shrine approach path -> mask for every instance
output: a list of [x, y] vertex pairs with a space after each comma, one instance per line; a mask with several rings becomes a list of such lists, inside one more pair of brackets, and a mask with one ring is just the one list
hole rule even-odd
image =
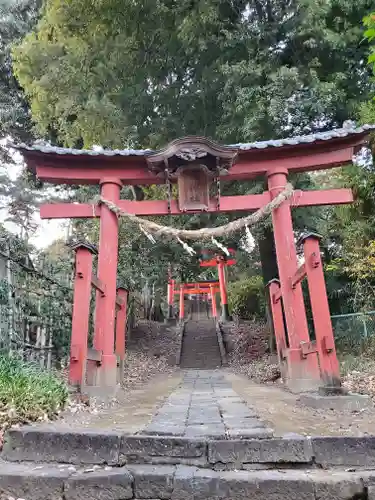
[[46, 426], [59, 430], [68, 429], [113, 430], [132, 434], [165, 435], [193, 437], [229, 438], [273, 435], [278, 436], [300, 435], [305, 436], [359, 436], [375, 434], [375, 415], [371, 409], [355, 412], [342, 413], [333, 410], [328, 412], [305, 407], [299, 401], [298, 395], [292, 394], [277, 384], [257, 384], [243, 376], [235, 373], [229, 367], [213, 370], [176, 370], [170, 374], [161, 374], [141, 387], [130, 391], [121, 390], [113, 401], [75, 412], [67, 411], [61, 420], [50, 423]]

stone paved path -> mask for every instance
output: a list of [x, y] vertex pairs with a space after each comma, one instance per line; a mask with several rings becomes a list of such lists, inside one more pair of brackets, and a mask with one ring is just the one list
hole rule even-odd
[[183, 382], [167, 399], [154, 416], [150, 424], [143, 429], [142, 434], [155, 435], [167, 435], [191, 437], [207, 437], [219, 439], [244, 438], [263, 438], [272, 436], [272, 430], [268, 429], [258, 417], [254, 408], [248, 406], [246, 402], [233, 390], [230, 382], [225, 379], [225, 375], [219, 371], [211, 371], [189, 370], [184, 373]]

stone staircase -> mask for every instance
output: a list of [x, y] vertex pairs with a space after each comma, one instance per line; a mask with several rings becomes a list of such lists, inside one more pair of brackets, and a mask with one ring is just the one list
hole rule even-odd
[[213, 369], [221, 367], [221, 357], [215, 324], [212, 319], [196, 321], [192, 320], [186, 323], [182, 340], [182, 347], [180, 363], [181, 368], [206, 369]]
[[258, 416], [255, 408], [248, 406], [229, 384], [223, 373], [191, 370], [186, 372], [182, 384], [169, 395], [155, 414], [151, 422], [135, 434], [113, 430], [93, 429], [73, 429], [53, 423], [11, 429], [6, 433], [3, 450], [0, 456], [0, 500], [7, 500], [169, 500], [375, 500], [375, 437], [307, 437], [296, 435], [277, 437]]
[[360, 438], [331, 437], [313, 438], [295, 437], [236, 440], [217, 440], [163, 436], [129, 435], [113, 432], [66, 431], [28, 427], [8, 431], [0, 465], [0, 498], [5, 500], [14, 499], [41, 500], [112, 500], [139, 499], [160, 500], [284, 500], [375, 500], [375, 456], [374, 437], [367, 436]]

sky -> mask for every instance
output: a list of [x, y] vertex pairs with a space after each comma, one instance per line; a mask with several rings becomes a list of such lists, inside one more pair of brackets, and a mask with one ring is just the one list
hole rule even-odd
[[[41, 220], [39, 216], [38, 210], [35, 214], [35, 221], [38, 226], [36, 232], [30, 239], [30, 243], [34, 245], [39, 249], [42, 249], [47, 247], [57, 239], [64, 238], [67, 232], [68, 219], [55, 220]], [[17, 153], [14, 156], [15, 164], [10, 164], [0, 165], [0, 169], [4, 174], [6, 170], [10, 178], [14, 180], [20, 175], [23, 165], [22, 160], [22, 156]], [[6, 229], [16, 234], [20, 231], [18, 229], [13, 223], [6, 221], [8, 214], [6, 209], [2, 210], [0, 208], [0, 221]], [[0, 143], [4, 143], [2, 140]]]

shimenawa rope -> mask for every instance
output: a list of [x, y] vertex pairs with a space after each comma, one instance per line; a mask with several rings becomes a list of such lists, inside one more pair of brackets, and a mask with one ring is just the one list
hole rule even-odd
[[193, 240], [205, 240], [224, 236], [238, 231], [248, 226], [255, 224], [268, 216], [285, 201], [293, 195], [293, 186], [288, 183], [285, 187], [283, 191], [267, 204], [252, 214], [228, 223], [222, 226], [211, 228], [204, 228], [196, 230], [185, 230], [167, 226], [163, 226], [154, 222], [129, 213], [123, 210], [114, 203], [100, 196], [94, 199], [94, 204], [103, 204], [118, 216], [122, 216], [126, 217], [133, 222], [140, 225], [146, 231], [156, 236], [168, 236], [178, 238]]

